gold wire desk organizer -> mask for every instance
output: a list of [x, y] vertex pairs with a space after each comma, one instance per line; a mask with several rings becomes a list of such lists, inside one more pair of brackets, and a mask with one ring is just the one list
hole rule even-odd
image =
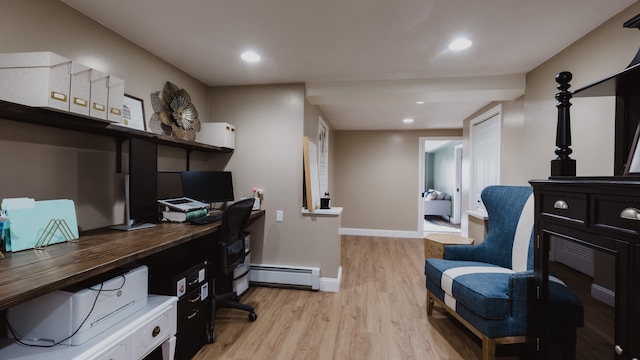
[[65, 241], [70, 242], [76, 242], [78, 238], [73, 235], [73, 233], [67, 223], [64, 219], [51, 219], [45, 228], [43, 232], [38, 238], [34, 246], [34, 249], [39, 250], [44, 250], [51, 241], [54, 235], [59, 231], [63, 237]]

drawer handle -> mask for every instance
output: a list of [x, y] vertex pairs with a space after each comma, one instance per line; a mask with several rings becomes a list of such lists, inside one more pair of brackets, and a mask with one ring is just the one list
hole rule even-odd
[[191, 299], [187, 300], [191, 303], [194, 303], [200, 301], [201, 298], [199, 294], [197, 297], [193, 299]]
[[194, 309], [194, 311], [190, 314], [186, 316], [186, 319], [191, 319], [196, 316], [199, 311], [200, 310]]
[[567, 203], [563, 200], [557, 200], [554, 204], [554, 208], [557, 209], [566, 210], [569, 208]]
[[620, 214], [620, 217], [624, 219], [636, 220], [640, 220], [640, 210], [636, 208], [624, 208]]
[[152, 337], [155, 337], [159, 335], [161, 331], [161, 328], [159, 326], [155, 326], [153, 330], [152, 331]]
[[67, 101], [67, 95], [58, 92], [52, 91], [51, 91], [50, 95], [51, 99], [60, 101], [65, 102]]
[[615, 345], [614, 349], [617, 355], [622, 355], [624, 351], [622, 347], [619, 345]]
[[93, 109], [95, 110], [104, 112], [106, 110], [106, 106], [102, 104], [94, 102], [93, 105]]
[[84, 99], [76, 97], [74, 97], [73, 103], [76, 105], [84, 107], [87, 107], [88, 105], [88, 101]]
[[191, 286], [197, 284], [199, 282], [199, 278], [198, 280], [197, 278], [193, 280], [188, 283], [188, 286]]

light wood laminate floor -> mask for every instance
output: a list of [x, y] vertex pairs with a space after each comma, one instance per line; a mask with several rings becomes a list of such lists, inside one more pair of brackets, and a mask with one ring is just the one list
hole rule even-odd
[[[261, 287], [252, 287], [243, 298], [243, 302], [254, 306], [258, 315], [257, 322], [248, 322], [246, 313], [235, 310], [222, 309], [218, 311], [215, 325], [217, 339], [216, 343], [204, 346], [194, 360], [213, 359], [237, 360], [254, 359], [345, 359], [384, 360], [407, 359], [481, 359], [481, 346], [477, 338], [437, 306], [431, 318], [426, 316], [423, 240], [356, 236], [342, 236], [341, 261], [344, 273], [339, 293], [318, 292]], [[528, 348], [521, 345], [498, 346], [497, 353], [500, 360], [528, 359], [533, 358]], [[582, 352], [579, 345], [577, 359], [594, 359], [589, 351]], [[582, 344], [594, 341], [582, 339]]]

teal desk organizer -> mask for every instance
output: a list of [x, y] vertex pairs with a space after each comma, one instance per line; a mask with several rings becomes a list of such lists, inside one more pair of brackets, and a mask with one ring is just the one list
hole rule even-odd
[[79, 236], [74, 201], [66, 199], [37, 201], [30, 199], [25, 199], [16, 206], [11, 201], [5, 204], [6, 198], [3, 204], [8, 220], [4, 222], [5, 232], [5, 241], [6, 251], [14, 252], [29, 249], [42, 249], [50, 244], [76, 240]]

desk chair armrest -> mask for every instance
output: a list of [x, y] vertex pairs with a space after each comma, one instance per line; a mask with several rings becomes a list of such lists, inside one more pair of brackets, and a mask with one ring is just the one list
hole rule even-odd
[[227, 255], [228, 249], [227, 244], [220, 240], [217, 244], [217, 250], [218, 254], [216, 263], [217, 263], [219, 271], [219, 273], [225, 273], [227, 272], [228, 260]]
[[221, 241], [217, 244], [220, 257], [218, 261], [220, 265], [220, 269], [223, 274], [229, 272], [239, 264], [244, 262], [245, 258], [245, 252], [244, 239], [239, 239], [234, 241], [230, 244]]

